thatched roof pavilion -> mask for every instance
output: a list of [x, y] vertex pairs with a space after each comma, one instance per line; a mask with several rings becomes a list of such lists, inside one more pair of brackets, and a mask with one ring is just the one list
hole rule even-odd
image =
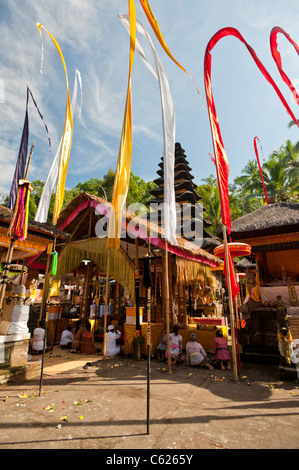
[[244, 242], [249, 244], [253, 247], [252, 252], [257, 251], [273, 251], [283, 249], [294, 249], [299, 248], [299, 203], [289, 203], [284, 202], [266, 205], [258, 209], [251, 213], [232, 221], [232, 237], [233, 241]]

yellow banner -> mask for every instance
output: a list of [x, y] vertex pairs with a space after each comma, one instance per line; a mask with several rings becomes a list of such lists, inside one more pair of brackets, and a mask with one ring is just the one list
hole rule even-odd
[[177, 66], [186, 73], [191, 79], [196, 88], [197, 92], [200, 97], [204, 107], [204, 104], [201, 95], [195, 82], [193, 78], [187, 70], [174, 58], [165, 42], [159, 27], [159, 25], [152, 11], [148, 0], [140, 0], [140, 2], [146, 15], [149, 22], [155, 34], [161, 45], [170, 58], [174, 61]]
[[109, 248], [119, 249], [120, 245], [120, 241], [122, 217], [122, 213], [128, 192], [131, 166], [132, 144], [132, 114], [131, 91], [131, 76], [135, 51], [136, 31], [136, 14], [134, 0], [129, 0], [130, 32], [130, 47], [129, 68], [129, 72], [127, 94], [125, 110], [118, 159], [112, 199], [112, 207], [109, 225], [108, 241], [107, 246]]
[[[49, 33], [45, 27], [39, 23], [35, 23], [38, 29], [42, 40], [43, 39], [41, 29], [48, 33], [55, 45], [62, 61], [65, 73], [67, 89], [67, 94], [66, 111], [63, 135], [62, 140], [58, 173], [57, 180], [56, 193], [54, 207], [52, 224], [56, 225], [62, 205], [64, 197], [65, 184], [72, 140], [73, 130], [73, 120], [71, 108], [68, 79], [66, 67], [63, 55], [59, 45], [51, 33]], [[43, 45], [42, 47], [42, 61], [43, 59]]]

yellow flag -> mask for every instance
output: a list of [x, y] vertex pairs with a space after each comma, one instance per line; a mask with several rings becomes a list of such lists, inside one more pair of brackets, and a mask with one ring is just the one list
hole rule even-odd
[[112, 201], [112, 209], [110, 217], [108, 239], [107, 247], [112, 248], [119, 249], [120, 245], [120, 241], [122, 217], [122, 212], [127, 196], [129, 185], [131, 164], [132, 146], [132, 114], [131, 91], [131, 76], [135, 51], [136, 31], [136, 14], [134, 0], [129, 0], [130, 34], [130, 47], [129, 70], [126, 104], [123, 123], [122, 132], [115, 178]]
[[[56, 225], [62, 205], [64, 197], [65, 185], [66, 178], [73, 133], [73, 119], [72, 115], [68, 80], [66, 67], [63, 55], [59, 45], [51, 33], [50, 34], [42, 24], [38, 23], [36, 25], [39, 31], [42, 40], [42, 34], [41, 29], [42, 29], [49, 34], [57, 49], [63, 64], [66, 79], [67, 91], [67, 95], [66, 110], [64, 128], [62, 139], [58, 172], [53, 217], [52, 224]], [[43, 46], [42, 48], [42, 56], [43, 54]]]
[[174, 61], [177, 66], [186, 73], [188, 74], [196, 88], [197, 92], [201, 98], [202, 104], [203, 102], [201, 95], [195, 82], [193, 78], [187, 70], [174, 58], [165, 42], [159, 27], [159, 25], [152, 11], [148, 0], [140, 0], [140, 2], [151, 26], [155, 34], [161, 45], [170, 58]]

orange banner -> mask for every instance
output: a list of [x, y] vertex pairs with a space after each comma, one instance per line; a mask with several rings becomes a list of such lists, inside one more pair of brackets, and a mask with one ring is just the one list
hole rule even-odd
[[117, 165], [112, 200], [112, 207], [109, 225], [108, 239], [107, 248], [112, 248], [119, 249], [120, 245], [121, 226], [122, 218], [122, 211], [124, 207], [128, 191], [129, 185], [131, 165], [132, 147], [132, 114], [131, 91], [131, 77], [134, 58], [136, 37], [136, 14], [134, 0], [129, 0], [130, 34], [129, 78], [128, 79], [127, 96], [123, 124]]

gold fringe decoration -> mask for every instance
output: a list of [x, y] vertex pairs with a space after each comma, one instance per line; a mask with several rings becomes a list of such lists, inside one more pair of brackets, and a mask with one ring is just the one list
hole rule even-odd
[[[89, 259], [94, 262], [99, 269], [104, 273], [106, 272], [107, 264], [107, 238], [95, 238], [91, 239], [76, 241], [67, 243], [58, 257], [57, 273], [55, 277], [56, 279], [66, 274], [71, 272], [80, 265], [83, 259]], [[111, 277], [126, 287], [133, 300], [135, 299], [135, 270], [134, 265], [123, 250], [118, 250], [110, 249], [109, 277]]]
[[178, 283], [182, 283], [186, 285], [192, 285], [195, 283], [200, 283], [204, 285], [210, 285], [211, 280], [213, 277], [211, 271], [208, 267], [201, 263], [195, 261], [184, 259], [176, 256], [176, 274]]

